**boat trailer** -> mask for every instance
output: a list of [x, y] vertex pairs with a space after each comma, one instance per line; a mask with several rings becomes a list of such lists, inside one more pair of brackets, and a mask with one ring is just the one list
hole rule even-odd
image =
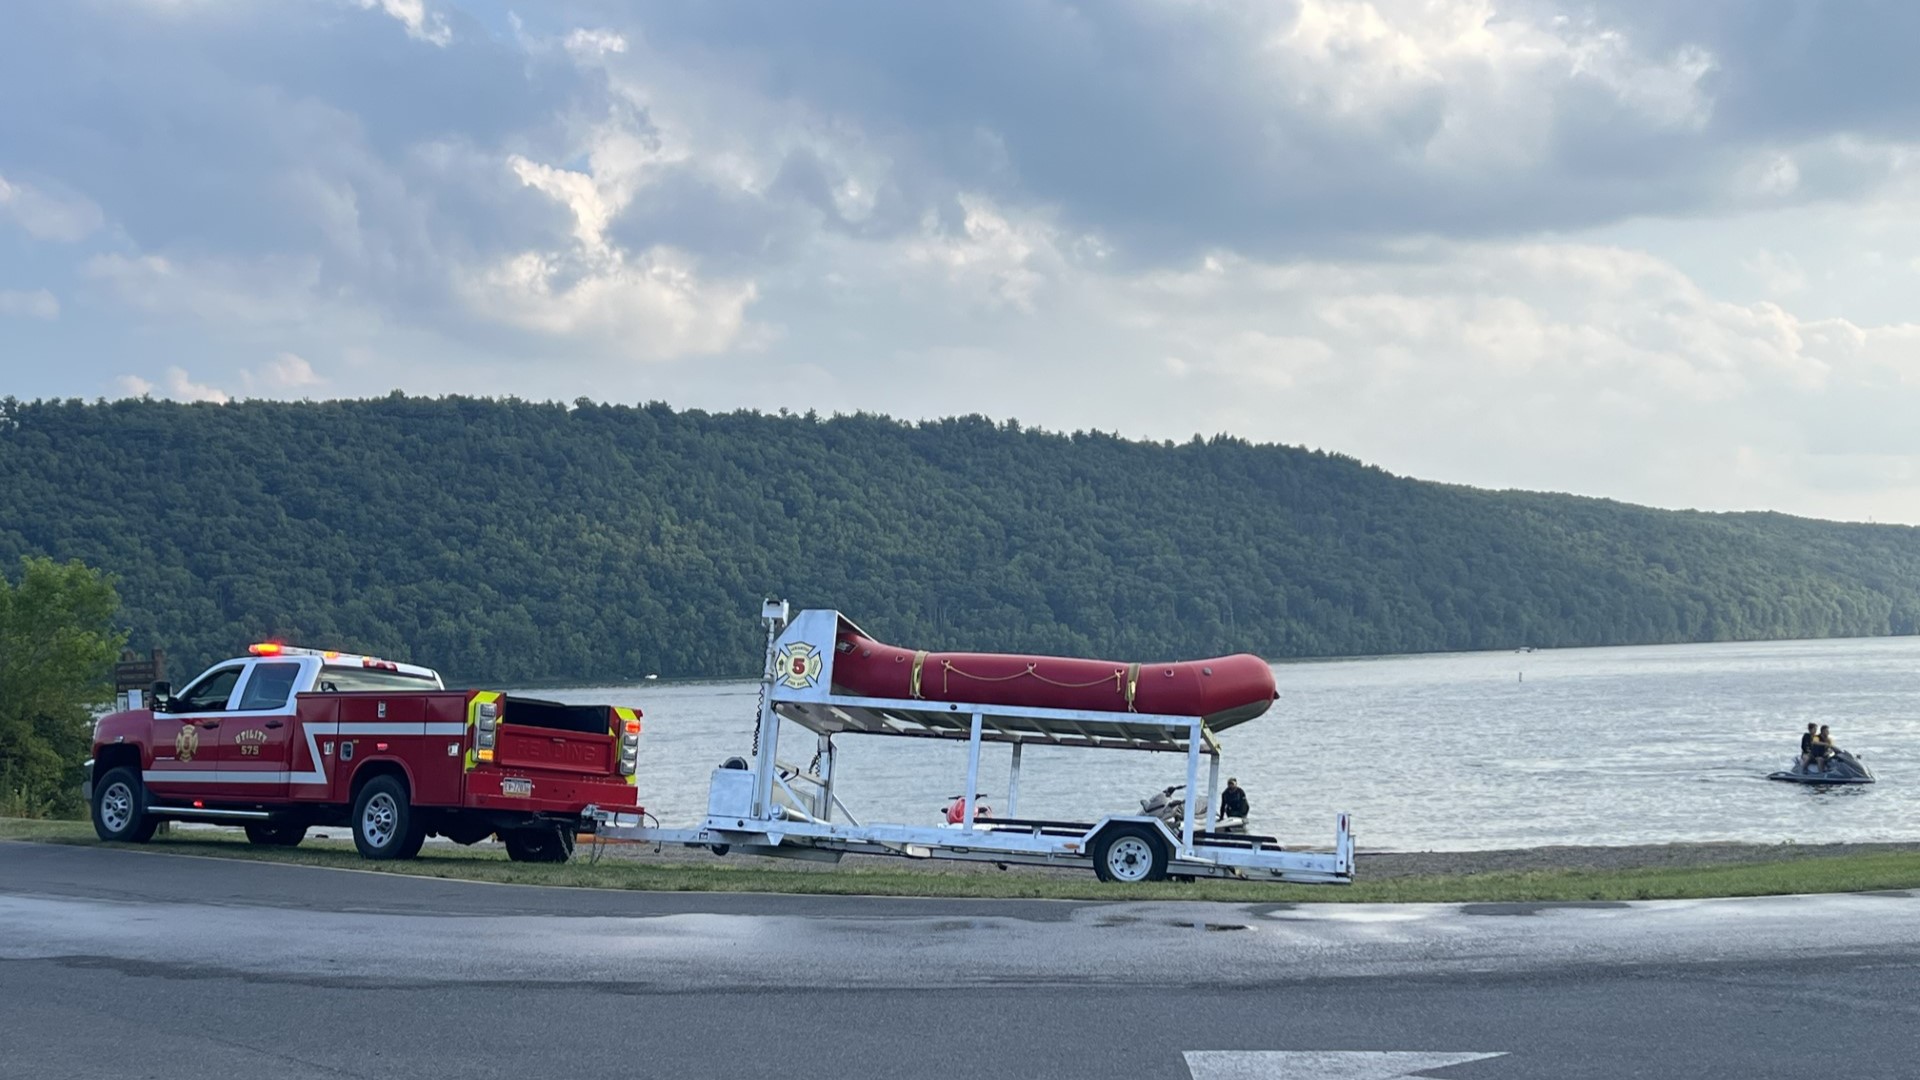
[[[1329, 884], [1351, 884], [1355, 851], [1347, 813], [1338, 814], [1331, 851], [1288, 851], [1273, 837], [1195, 829], [1217, 812], [1221, 758], [1216, 732], [1198, 717], [853, 696], [834, 693], [833, 666], [842, 614], [828, 609], [805, 610], [790, 619], [786, 601], [768, 601], [763, 608], [767, 639], [753, 757], [730, 759], [712, 772], [705, 820], [691, 828], [652, 827], [635, 814], [589, 807], [599, 836], [615, 839], [710, 848], [714, 851], [835, 862], [848, 853], [1092, 869], [1102, 880], [1126, 882], [1210, 877]], [[1179, 753], [1187, 758], [1183, 814], [1177, 831], [1155, 814], [1113, 814], [1092, 823], [1019, 818], [1021, 750], [1030, 745]], [[841, 799], [834, 737], [847, 734], [963, 740], [968, 744], [964, 813], [956, 824], [944, 826], [861, 822]], [[1011, 755], [1005, 817], [975, 816], [982, 747], [989, 743], [1009, 745]], [[804, 769], [779, 758], [784, 728], [789, 724], [813, 735], [814, 764]], [[1205, 801], [1197, 794], [1201, 758], [1209, 761]]]

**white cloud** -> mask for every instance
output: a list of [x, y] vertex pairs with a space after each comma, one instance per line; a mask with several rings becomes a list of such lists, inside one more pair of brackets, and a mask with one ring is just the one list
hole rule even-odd
[[742, 331], [746, 309], [757, 295], [752, 283], [702, 281], [678, 255], [668, 249], [654, 249], [634, 257], [618, 251], [588, 262], [529, 251], [469, 275], [458, 284], [474, 316], [547, 335], [590, 339], [596, 347], [643, 360], [719, 351], [734, 343]]
[[[1874, 504], [1856, 492], [1830, 491], [1832, 462], [1874, 459], [1874, 477], [1920, 475], [1920, 388], [1920, 325], [1860, 326], [1842, 319], [1801, 317], [1771, 302], [1741, 304], [1712, 296], [1671, 265], [1640, 252], [1572, 243], [1440, 246], [1415, 261], [1273, 264], [1217, 255], [1187, 271], [1102, 280], [1093, 285], [1114, 324], [1153, 335], [1139, 346], [1143, 361], [1179, 376], [1159, 394], [1144, 388], [1124, 410], [1144, 422], [1156, 410], [1171, 418], [1152, 434], [1174, 435], [1180, 425], [1331, 447], [1403, 471], [1479, 484], [1607, 492], [1657, 504], [1731, 509], [1765, 506], [1860, 517]], [[1920, 520], [1920, 485], [1898, 497], [1879, 489], [1881, 519]]]
[[522, 183], [541, 192], [567, 208], [574, 218], [574, 236], [584, 250], [601, 256], [609, 251], [604, 234], [613, 216], [626, 202], [626, 184], [609, 184], [606, 191], [590, 173], [564, 169], [535, 162], [516, 154], [508, 157], [509, 166]]
[[40, 289], [30, 291], [0, 290], [0, 316], [12, 316], [51, 320], [57, 319], [60, 313], [60, 306], [56, 297], [49, 290]]
[[257, 390], [272, 394], [284, 394], [316, 388], [326, 381], [317, 374], [308, 360], [293, 352], [281, 352], [273, 358], [253, 369], [242, 373], [242, 380], [249, 390]]
[[[1856, 19], [1859, 37], [1821, 38], [1844, 21], [1735, 18], [1733, 5], [1658, 5], [1642, 0], [1300, 0], [1283, 4], [1031, 2], [984, 13], [975, 5], [522, 5], [511, 36], [487, 38], [440, 0], [335, 0], [283, 8], [207, 2], [162, 19], [130, 6], [111, 21], [28, 4], [22, 33], [0, 36], [0, 96], [37, 104], [0, 115], [0, 257], [7, 282], [78, 282], [88, 321], [70, 369], [28, 372], [23, 387], [60, 395], [110, 386], [130, 355], [161, 357], [120, 387], [184, 398], [415, 391], [661, 397], [680, 405], [868, 409], [918, 416], [978, 411], [1040, 425], [1178, 438], [1197, 430], [1324, 446], [1438, 480], [1578, 490], [1670, 505], [1753, 506], [1920, 521], [1920, 363], [1911, 305], [1920, 239], [1920, 111], [1851, 65], [1877, 39], [1902, 62], [1899, 4]], [[0, 311], [35, 319], [62, 316], [60, 291], [0, 293]], [[145, 139], [157, 115], [202, 117], [163, 143]], [[47, 60], [83, 51], [102, 58], [82, 73]]]
[[34, 238], [69, 243], [84, 239], [103, 226], [103, 216], [99, 208], [89, 200], [76, 194], [53, 194], [32, 185], [0, 175], [0, 217], [10, 218]]
[[1760, 285], [1767, 296], [1776, 297], [1803, 291], [1808, 283], [1807, 274], [1796, 258], [1791, 254], [1762, 249], [1742, 262], [1742, 266]]
[[1712, 116], [1712, 101], [1703, 84], [1717, 61], [1702, 49], [1688, 46], [1666, 56], [1648, 56], [1636, 48], [1628, 32], [1587, 20], [1561, 17], [1534, 20], [1485, 0], [1302, 0], [1286, 16], [1273, 9], [1278, 25], [1264, 39], [1270, 66], [1254, 83], [1270, 87], [1282, 109], [1336, 117], [1346, 129], [1381, 141], [1380, 150], [1446, 173], [1478, 174], [1539, 167], [1560, 150], [1571, 97], [1593, 91], [1650, 129], [1700, 130]]
[[625, 116], [616, 114], [590, 128], [585, 138], [585, 170], [566, 169], [510, 154], [506, 164], [516, 179], [567, 209], [573, 219], [572, 248], [525, 251], [457, 273], [456, 288], [475, 316], [551, 336], [581, 336], [625, 358], [659, 359], [721, 350], [737, 342], [757, 289], [751, 281], [712, 281], [701, 278], [691, 257], [662, 244], [634, 252], [608, 239], [610, 223], [678, 154]]
[[626, 37], [611, 30], [578, 28], [567, 35], [563, 43], [566, 50], [577, 58], [585, 60], [596, 59], [612, 54], [626, 53], [628, 46]]
[[905, 257], [910, 263], [940, 268], [950, 284], [992, 306], [1006, 306], [1026, 312], [1034, 312], [1036, 300], [1047, 281], [1046, 269], [1059, 264], [1054, 230], [1037, 220], [1013, 222], [983, 196], [963, 195], [957, 200], [964, 214], [958, 233], [946, 232], [937, 217], [930, 215], [922, 221], [921, 235], [904, 245]]
[[83, 266], [87, 276], [108, 286], [119, 299], [141, 312], [170, 319], [194, 319], [215, 325], [303, 322], [321, 315], [325, 300], [318, 294], [319, 268], [318, 259], [200, 260], [184, 262], [157, 255], [108, 254], [90, 258]]
[[441, 47], [447, 46], [452, 41], [452, 33], [443, 15], [427, 10], [424, 0], [355, 0], [362, 10], [380, 9], [404, 25], [409, 36]]
[[[215, 387], [194, 382], [185, 369], [173, 365], [163, 375], [161, 396], [184, 402], [208, 402], [224, 404], [231, 402], [231, 396]], [[139, 376], [122, 374], [115, 381], [127, 395], [137, 397], [153, 394], [157, 387], [153, 382]]]

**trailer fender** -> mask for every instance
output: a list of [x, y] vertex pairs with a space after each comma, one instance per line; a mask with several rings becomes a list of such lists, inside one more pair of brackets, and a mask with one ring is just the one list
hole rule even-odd
[[1180, 838], [1160, 818], [1149, 815], [1115, 815], [1103, 818], [1081, 838], [1081, 851], [1090, 853], [1101, 835], [1119, 825], [1148, 827], [1159, 836], [1170, 854], [1180, 852]]

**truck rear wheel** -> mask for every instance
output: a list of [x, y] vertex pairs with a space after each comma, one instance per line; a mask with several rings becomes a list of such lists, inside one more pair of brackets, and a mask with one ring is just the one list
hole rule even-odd
[[373, 860], [408, 859], [418, 854], [426, 831], [410, 806], [408, 789], [403, 781], [391, 775], [382, 775], [372, 779], [363, 786], [355, 800], [352, 816], [353, 833], [356, 847], [363, 857]]
[[501, 834], [510, 859], [514, 861], [556, 863], [564, 863], [570, 858], [575, 846], [575, 833], [568, 827], [509, 830]]
[[119, 767], [107, 772], [93, 790], [91, 816], [96, 833], [102, 841], [144, 843], [150, 840], [159, 822], [146, 812], [144, 787], [138, 775], [131, 768]]
[[260, 846], [293, 847], [301, 843], [307, 831], [306, 825], [268, 821], [249, 823], [244, 826], [245, 833], [250, 843]]
[[1116, 825], [1104, 831], [1095, 840], [1092, 851], [1095, 872], [1100, 881], [1127, 883], [1163, 880], [1167, 874], [1168, 854], [1160, 837], [1147, 827], [1135, 825]]

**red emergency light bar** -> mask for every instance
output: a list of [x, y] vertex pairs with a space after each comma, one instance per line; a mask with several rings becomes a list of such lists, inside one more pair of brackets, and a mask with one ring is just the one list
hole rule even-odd
[[381, 668], [387, 670], [399, 670], [395, 662], [343, 653], [336, 650], [321, 651], [291, 646], [278, 642], [263, 642], [250, 645], [248, 650], [251, 655], [262, 657], [297, 656], [318, 656], [329, 662], [338, 660], [344, 657], [360, 660], [363, 667]]

